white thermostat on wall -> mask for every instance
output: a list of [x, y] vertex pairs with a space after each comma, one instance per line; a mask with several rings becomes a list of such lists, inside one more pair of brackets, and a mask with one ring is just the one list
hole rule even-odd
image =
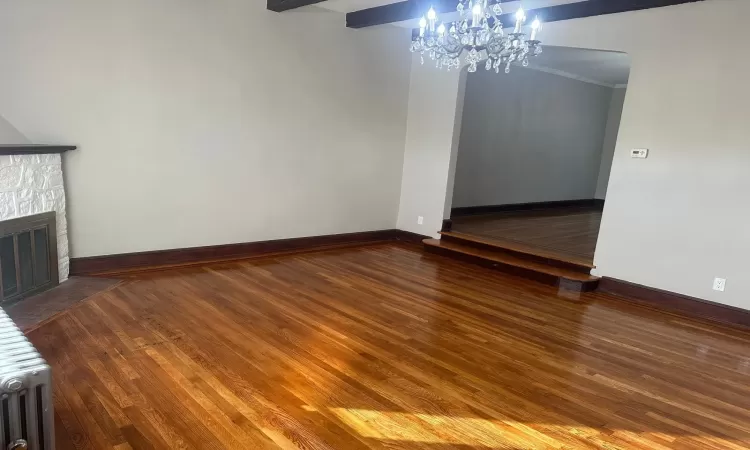
[[639, 158], [643, 159], [647, 158], [649, 151], [648, 149], [632, 149], [631, 152], [631, 158]]

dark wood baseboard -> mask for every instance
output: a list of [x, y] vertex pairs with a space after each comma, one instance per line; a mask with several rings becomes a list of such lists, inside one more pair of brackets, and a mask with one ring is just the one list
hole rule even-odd
[[599, 284], [598, 291], [623, 297], [628, 301], [645, 306], [686, 316], [734, 326], [750, 327], [750, 311], [735, 307], [681, 294], [645, 286], [612, 278], [604, 277]]
[[494, 205], [487, 205], [467, 207], [459, 207], [451, 209], [451, 218], [456, 217], [489, 214], [502, 212], [519, 211], [527, 211], [551, 209], [555, 208], [586, 207], [602, 210], [604, 205], [605, 200], [601, 199], [579, 199], [577, 200], [570, 200], [514, 204]]
[[188, 266], [289, 253], [311, 251], [322, 249], [361, 245], [398, 240], [399, 241], [419, 243], [429, 237], [401, 230], [391, 229], [374, 231], [284, 239], [244, 243], [130, 253], [79, 258], [70, 258], [70, 276], [111, 275]]
[[428, 236], [403, 230], [391, 230], [395, 233], [395, 237], [393, 239], [404, 242], [408, 242], [418, 244], [421, 246], [423, 241], [432, 237]]

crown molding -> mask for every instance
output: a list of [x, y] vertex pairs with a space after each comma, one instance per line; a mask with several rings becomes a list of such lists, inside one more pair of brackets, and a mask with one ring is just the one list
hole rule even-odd
[[591, 79], [571, 73], [564, 71], [544, 66], [538, 65], [530, 66], [525, 68], [551, 74], [587, 83], [609, 88], [615, 88], [620, 85], [611, 84]]

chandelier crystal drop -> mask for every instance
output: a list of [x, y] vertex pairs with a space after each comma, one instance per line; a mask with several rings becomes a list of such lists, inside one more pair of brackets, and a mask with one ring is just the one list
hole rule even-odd
[[423, 64], [425, 52], [435, 63], [438, 68], [457, 69], [461, 66], [460, 57], [466, 52], [465, 61], [468, 65], [469, 72], [476, 72], [478, 64], [485, 59], [485, 70], [494, 70], [498, 74], [503, 66], [504, 72], [509, 74], [512, 63], [521, 63], [524, 67], [529, 65], [529, 58], [538, 55], [542, 52], [541, 42], [538, 38], [543, 23], [537, 18], [531, 23], [529, 37], [523, 30], [527, 17], [522, 7], [515, 13], [515, 26], [512, 32], [505, 34], [500, 17], [503, 13], [499, 0], [459, 0], [457, 8], [460, 17], [457, 22], [448, 24], [440, 22], [436, 10], [431, 7], [419, 22], [419, 34], [414, 36], [411, 45], [411, 52], [420, 52]]

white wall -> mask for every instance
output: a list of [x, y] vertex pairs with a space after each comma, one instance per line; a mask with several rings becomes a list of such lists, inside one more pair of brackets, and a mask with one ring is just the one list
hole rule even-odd
[[508, 74], [482, 70], [468, 75], [456, 168], [452, 207], [463, 207], [583, 199], [594, 198], [599, 172], [608, 113], [614, 89], [528, 68], [516, 67]]
[[267, 11], [263, 0], [10, 0], [0, 3], [0, 113], [32, 142], [78, 144], [80, 149], [64, 155], [72, 257], [392, 228], [396, 225], [403, 159], [410, 64], [409, 31], [390, 27], [367, 30], [346, 30], [343, 15], [313, 8], [280, 14]]
[[595, 198], [600, 199], [605, 199], [615, 150], [621, 121], [622, 113], [626, 91], [626, 88], [618, 88], [613, 90], [608, 110], [606, 127], [602, 149], [600, 168], [597, 180]]
[[[409, 95], [406, 141], [397, 228], [425, 235], [437, 235], [444, 217], [449, 217], [452, 196], [448, 190], [452, 183], [455, 170], [456, 154], [461, 118], [461, 112], [457, 105], [463, 105], [463, 91], [466, 85], [466, 76], [460, 71], [438, 71], [431, 63], [420, 64], [418, 54], [412, 57], [411, 81]], [[418, 217], [424, 217], [423, 224], [418, 224]]]
[[0, 115], [0, 144], [26, 144], [30, 143], [27, 138], [20, 133], [16, 128]]
[[[747, 275], [747, 255], [750, 250], [746, 193], [750, 191], [750, 178], [746, 175], [750, 162], [750, 133], [746, 124], [750, 93], [746, 81], [750, 74], [750, 61], [737, 53], [734, 46], [717, 46], [716, 42], [743, 42], [750, 39], [750, 31], [743, 22], [750, 14], [750, 1], [711, 0], [671, 7], [545, 24], [543, 39], [547, 44], [628, 52], [631, 58], [631, 70], [595, 259], [598, 274], [750, 309], [750, 279]], [[452, 108], [459, 90], [457, 78], [453, 86], [441, 81], [441, 96], [429, 95], [429, 89], [411, 91], [405, 160], [438, 161], [432, 166], [405, 165], [400, 218], [421, 210], [426, 225], [420, 228], [409, 221], [398, 221], [406, 230], [433, 234], [439, 227], [445, 208], [445, 191], [453, 130], [439, 126], [412, 126], [418, 116]], [[412, 85], [432, 85], [446, 75], [424, 70], [412, 72]], [[651, 154], [647, 160], [630, 159], [630, 148], [651, 148]], [[728, 278], [726, 291], [722, 293], [710, 289], [715, 275]], [[421, 208], [414, 208], [419, 195], [423, 199]], [[430, 187], [419, 193], [413, 186]]]

